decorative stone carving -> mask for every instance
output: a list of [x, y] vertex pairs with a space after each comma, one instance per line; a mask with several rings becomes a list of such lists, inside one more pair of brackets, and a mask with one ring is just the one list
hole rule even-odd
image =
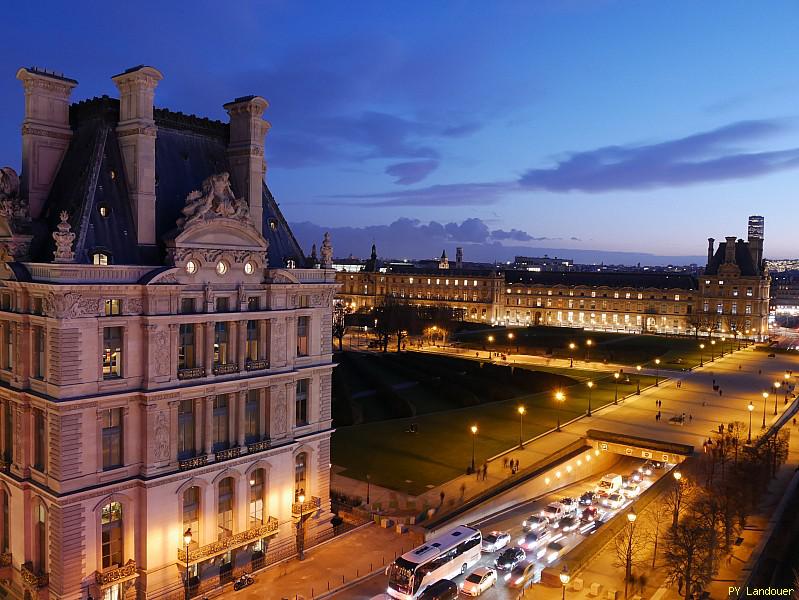
[[3, 167], [0, 171], [0, 216], [7, 221], [30, 221], [27, 202], [19, 196], [19, 178], [15, 170], [10, 167]]
[[98, 316], [102, 308], [102, 301], [98, 298], [85, 298], [80, 294], [76, 292], [68, 292], [63, 294], [50, 293], [45, 299], [43, 308], [45, 315], [57, 318], [75, 318], [85, 316]]
[[286, 395], [284, 389], [280, 388], [277, 393], [275, 427], [275, 432], [279, 437], [285, 434], [287, 430], [287, 418]]
[[15, 435], [14, 452], [14, 459], [19, 462], [22, 462], [24, 438], [23, 433], [22, 413], [18, 410], [13, 413]]
[[155, 418], [151, 448], [154, 460], [158, 462], [164, 461], [169, 459], [170, 451], [170, 447], [169, 424], [167, 416], [165, 412], [161, 410]]
[[163, 329], [156, 332], [153, 337], [153, 341], [155, 345], [155, 352], [154, 354], [156, 362], [156, 374], [162, 376], [168, 374], [170, 365], [169, 354], [169, 333]]
[[142, 299], [138, 297], [134, 297], [127, 300], [127, 313], [134, 315], [139, 315], [143, 314], [143, 304]]
[[209, 220], [220, 217], [234, 219], [247, 222], [249, 214], [249, 207], [245, 199], [236, 199], [231, 189], [228, 172], [212, 175], [203, 181], [201, 190], [191, 192], [186, 199], [186, 204], [182, 211], [184, 216], [177, 221], [178, 227], [184, 228], [195, 222]]
[[325, 232], [320, 252], [321, 258], [321, 267], [324, 269], [332, 269], [333, 249], [331, 242], [329, 232]]
[[72, 247], [75, 238], [75, 234], [71, 232], [71, 227], [68, 222], [69, 214], [65, 211], [60, 212], [60, 222], [57, 227], [58, 231], [53, 232], [52, 236], [56, 244], [56, 248], [54, 252], [54, 258], [56, 263], [65, 263], [74, 261], [74, 254]]

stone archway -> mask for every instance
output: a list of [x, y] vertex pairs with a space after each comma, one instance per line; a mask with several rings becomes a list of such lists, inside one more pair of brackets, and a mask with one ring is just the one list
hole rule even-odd
[[542, 316], [541, 312], [536, 310], [534, 318], [534, 325], [537, 326], [541, 324]]

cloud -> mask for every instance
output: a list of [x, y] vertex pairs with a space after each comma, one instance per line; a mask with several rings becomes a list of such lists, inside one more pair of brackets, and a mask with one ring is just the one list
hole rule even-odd
[[437, 160], [425, 160], [423, 161], [407, 162], [390, 165], [385, 169], [386, 174], [396, 177], [395, 184], [406, 185], [417, 183], [425, 178], [438, 167], [439, 163]]
[[534, 238], [524, 231], [515, 228], [508, 231], [502, 230], [501, 229], [492, 231], [491, 234], [492, 238], [499, 240], [528, 241], [535, 239], [545, 239], [543, 238]]
[[483, 183], [470, 183], [440, 184], [417, 189], [388, 191], [388, 192], [331, 195], [326, 197], [334, 200], [331, 204], [366, 207], [403, 206], [481, 206], [496, 203], [505, 198], [507, 194], [519, 190], [519, 186], [513, 182], [485, 182]]
[[553, 167], [529, 170], [518, 181], [525, 188], [559, 192], [579, 191], [588, 192], [603, 192], [689, 185], [699, 183], [753, 177], [781, 170], [799, 167], [799, 148], [772, 151], [748, 152], [732, 146], [739, 143], [756, 141], [786, 130], [780, 121], [752, 120], [737, 122], [712, 130], [669, 141], [645, 145], [610, 146], [570, 154]]

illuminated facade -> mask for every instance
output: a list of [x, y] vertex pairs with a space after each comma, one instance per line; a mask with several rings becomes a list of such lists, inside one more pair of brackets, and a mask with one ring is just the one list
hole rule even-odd
[[[331, 343], [331, 306], [335, 285], [328, 239], [323, 246], [322, 268], [293, 268], [307, 263], [264, 182], [265, 99], [243, 97], [225, 105], [231, 121], [223, 123], [153, 108], [154, 90], [162, 75], [151, 67], [137, 67], [114, 77], [121, 99], [99, 98], [70, 106], [69, 94], [77, 82], [36, 68], [19, 70], [26, 94], [22, 176], [3, 168], [0, 190], [0, 381], [2, 471], [0, 475], [0, 585], [7, 597], [67, 599], [182, 598], [186, 571], [193, 596], [295, 551], [300, 510], [304, 516], [302, 531], [308, 546], [331, 532], [329, 504]], [[183, 541], [186, 530], [192, 532], [188, 553]]]

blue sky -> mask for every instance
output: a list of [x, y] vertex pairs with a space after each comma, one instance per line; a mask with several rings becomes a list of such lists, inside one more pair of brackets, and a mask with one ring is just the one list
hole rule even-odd
[[224, 103], [249, 92], [267, 97], [272, 128], [267, 137], [268, 183], [301, 239], [332, 228], [337, 254], [369, 252], [364, 243], [374, 238], [384, 255], [430, 255], [435, 248], [465, 245], [471, 258], [504, 258], [508, 253], [545, 248], [646, 252], [662, 255], [704, 255], [707, 236], [744, 235], [748, 214], [766, 216], [766, 257], [796, 256], [794, 195], [799, 185], [799, 4], [790, 1], [744, 2], [554, 0], [534, 2], [241, 2], [233, 3], [12, 2], [4, 7], [4, 49], [0, 57], [0, 162], [18, 167], [22, 93], [14, 74], [19, 66], [36, 65], [58, 70], [79, 81], [74, 99], [117, 93], [109, 77], [134, 64], [151, 64], [165, 73], [155, 99], [157, 105], [225, 120]]

